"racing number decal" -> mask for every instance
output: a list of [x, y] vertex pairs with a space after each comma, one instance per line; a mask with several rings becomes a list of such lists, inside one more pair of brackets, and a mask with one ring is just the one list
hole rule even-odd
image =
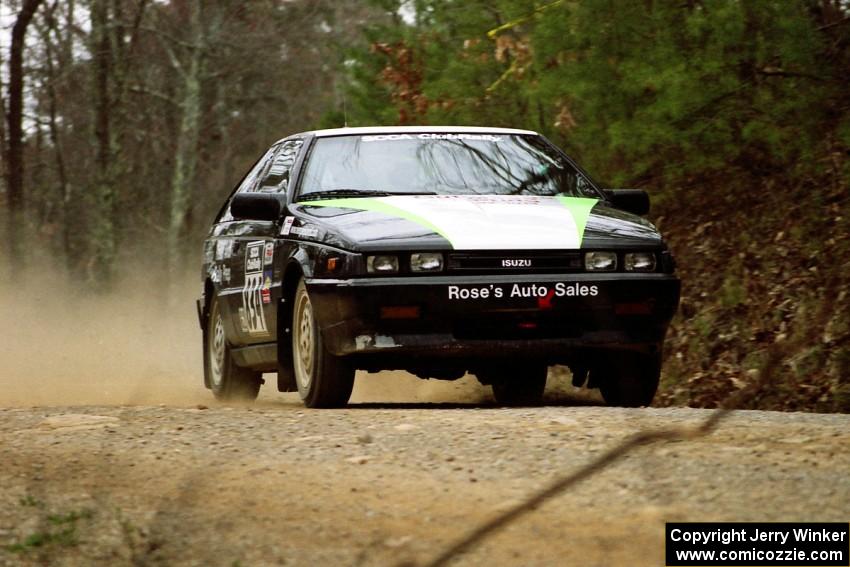
[[242, 301], [246, 319], [248, 332], [250, 334], [260, 335], [268, 333], [263, 306], [263, 300], [262, 291], [263, 287], [264, 241], [250, 242], [246, 247], [245, 260], [245, 272], [244, 285], [242, 293]]
[[243, 305], [246, 315], [248, 331], [251, 334], [267, 334], [267, 329], [262, 304], [262, 298], [263, 276], [261, 272], [257, 274], [246, 274], [245, 279], [245, 285], [243, 289]]

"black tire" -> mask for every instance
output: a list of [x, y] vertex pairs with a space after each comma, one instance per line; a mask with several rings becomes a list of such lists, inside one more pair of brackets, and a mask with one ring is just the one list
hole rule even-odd
[[204, 361], [205, 383], [212, 391], [216, 399], [224, 401], [252, 401], [257, 398], [262, 381], [261, 373], [237, 366], [233, 360], [230, 347], [225, 336], [219, 303], [217, 297], [212, 297], [206, 329], [204, 335]]
[[296, 383], [300, 397], [306, 406], [312, 408], [326, 408], [343, 407], [348, 403], [354, 383], [354, 368], [342, 358], [334, 356], [326, 351], [314, 317], [312, 307], [303, 278], [297, 286], [293, 303], [292, 336], [292, 356]]
[[594, 382], [598, 384], [603, 398], [609, 406], [632, 407], [650, 406], [656, 393], [659, 384], [661, 364], [660, 355], [649, 355], [633, 353], [620, 355], [615, 357], [595, 370]]
[[547, 379], [548, 369], [547, 365], [535, 362], [531, 362], [523, 364], [509, 364], [488, 370], [480, 377], [491, 384], [494, 397], [497, 403], [504, 406], [518, 406], [539, 405], [542, 399]]

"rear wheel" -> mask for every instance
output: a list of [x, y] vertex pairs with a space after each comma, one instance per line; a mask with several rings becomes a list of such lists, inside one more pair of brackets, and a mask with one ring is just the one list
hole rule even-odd
[[631, 353], [614, 357], [612, 361], [605, 363], [592, 372], [593, 381], [598, 384], [603, 398], [609, 406], [635, 407], [651, 405], [659, 384], [661, 363], [660, 355], [650, 355]]
[[354, 380], [354, 370], [343, 358], [334, 356], [326, 351], [315, 320], [311, 302], [303, 278], [297, 286], [294, 301], [292, 331], [292, 349], [296, 383], [300, 397], [307, 407], [317, 408], [344, 407], [350, 398]]
[[252, 401], [256, 399], [262, 382], [260, 373], [249, 369], [237, 366], [233, 360], [230, 347], [227, 343], [218, 299], [214, 297], [211, 304], [204, 341], [206, 382], [217, 399], [225, 401]]
[[494, 397], [498, 404], [508, 406], [536, 405], [541, 402], [545, 388], [548, 371], [547, 365], [535, 362], [519, 364], [508, 364], [483, 370], [477, 375], [481, 382], [491, 384]]

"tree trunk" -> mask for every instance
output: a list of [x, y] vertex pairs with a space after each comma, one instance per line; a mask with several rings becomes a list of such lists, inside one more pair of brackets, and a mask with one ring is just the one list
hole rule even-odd
[[58, 180], [58, 196], [57, 200], [60, 209], [61, 235], [61, 246], [68, 273], [72, 269], [74, 256], [71, 244], [71, 216], [68, 211], [71, 199], [71, 189], [68, 179], [64, 153], [58, 125], [57, 114], [58, 103], [55, 83], [57, 79], [56, 69], [54, 63], [54, 49], [52, 33], [57, 32], [57, 23], [53, 14], [58, 4], [54, 4], [47, 13], [45, 19], [46, 24], [42, 32], [42, 40], [45, 50], [46, 86], [48, 102], [48, 118], [49, 136], [53, 148]]
[[174, 168], [171, 185], [171, 196], [169, 220], [166, 237], [167, 245], [169, 281], [174, 282], [180, 274], [182, 265], [184, 228], [189, 211], [189, 198], [195, 181], [201, 110], [201, 79], [203, 75], [203, 63], [205, 44], [205, 36], [201, 18], [201, 9], [200, 0], [193, 0], [191, 4], [190, 27], [192, 44], [188, 65], [183, 68], [182, 77], [183, 81], [180, 105], [181, 117], [177, 138]]
[[24, 146], [22, 120], [23, 112], [23, 85], [24, 81], [23, 62], [24, 43], [26, 31], [36, 11], [42, 0], [25, 0], [13, 27], [10, 51], [9, 69], [7, 129], [6, 168], [8, 216], [7, 241], [9, 246], [10, 274], [12, 278], [20, 274], [23, 262], [21, 250], [21, 234], [23, 227], [23, 214]]
[[111, 131], [111, 107], [109, 83], [112, 57], [109, 33], [109, 12], [106, 0], [91, 0], [91, 28], [94, 99], [94, 134], [96, 145], [96, 169], [93, 195], [95, 200], [91, 222], [91, 245], [92, 254], [87, 265], [88, 279], [99, 290], [107, 289], [111, 284], [114, 268], [116, 247], [113, 214], [116, 192], [115, 182], [112, 170], [113, 148], [113, 139]]
[[[2, 175], [2, 187], [0, 187], [0, 194], [3, 198], [3, 204], [7, 206], [0, 207], [0, 224], [8, 230], [11, 226], [12, 221], [7, 199], [8, 165], [7, 161], [8, 155], [8, 141], [6, 127], [6, 116], [7, 118], [5, 90], [2, 74], [0, 72], [0, 156], [2, 156], [2, 160], [0, 160], [0, 175]], [[12, 271], [10, 265], [7, 269], [2, 270], [3, 276], [0, 280], [0, 283], [9, 278]], [[6, 255], [11, 253], [7, 250], [0, 254], [0, 260], [6, 259]], [[0, 236], [0, 238], [8, 238], [8, 234], [4, 231]], [[3, 60], [2, 53], [0, 53], [0, 66], [3, 66]], [[11, 264], [11, 258], [7, 259]]]

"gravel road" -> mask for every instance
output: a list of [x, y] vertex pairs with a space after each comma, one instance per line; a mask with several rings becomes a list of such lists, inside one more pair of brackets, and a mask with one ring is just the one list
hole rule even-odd
[[[538, 408], [502, 409], [486, 403], [360, 403], [344, 410], [306, 411], [293, 395], [274, 395], [251, 406], [218, 406], [202, 395], [197, 402], [175, 405], [8, 407], [0, 412], [0, 565], [415, 565], [424, 563], [475, 526], [585, 463], [637, 430], [697, 425], [710, 411], [690, 409], [619, 409], [569, 401]], [[641, 447], [613, 466], [544, 505], [457, 560], [457, 565], [663, 565], [664, 521], [848, 521], [850, 513], [850, 416], [738, 411], [706, 438]]]

